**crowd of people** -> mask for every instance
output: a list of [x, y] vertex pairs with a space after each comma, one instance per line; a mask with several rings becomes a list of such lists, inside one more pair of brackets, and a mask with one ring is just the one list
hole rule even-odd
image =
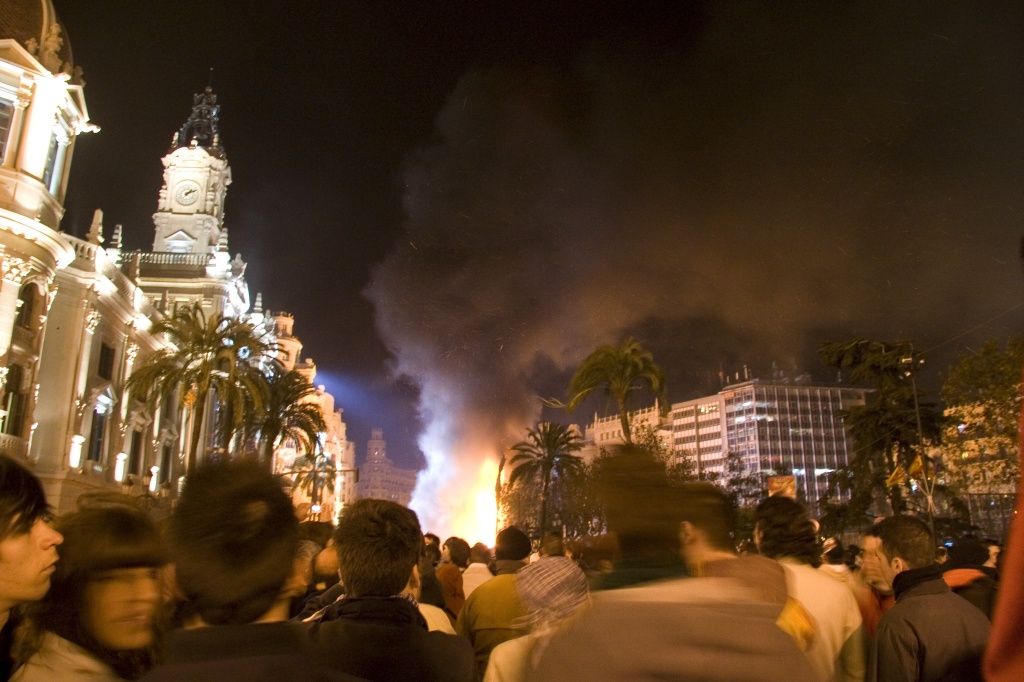
[[497, 533], [493, 548], [423, 532], [415, 512], [388, 500], [363, 499], [345, 507], [338, 524], [300, 523], [280, 481], [253, 461], [208, 463], [190, 475], [170, 517], [159, 524], [128, 502], [94, 501], [54, 520], [39, 480], [20, 463], [0, 455], [0, 681], [341, 680], [498, 682], [588, 680], [659, 680], [912, 681], [979, 680], [994, 608], [998, 608], [999, 571], [986, 544], [970, 536], [939, 549], [927, 524], [912, 516], [891, 516], [865, 528], [856, 545], [822, 537], [803, 505], [787, 497], [769, 497], [756, 508], [752, 547], [737, 551], [735, 506], [721, 488], [705, 483], [670, 484], [659, 461], [638, 450], [624, 450], [607, 461], [599, 485], [615, 547], [609, 557], [548, 534], [536, 543], [514, 526]]

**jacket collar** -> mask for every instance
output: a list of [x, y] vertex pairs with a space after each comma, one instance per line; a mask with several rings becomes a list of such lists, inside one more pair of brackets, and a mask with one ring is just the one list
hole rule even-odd
[[942, 578], [941, 566], [937, 564], [900, 572], [895, 578], [893, 582], [894, 593], [897, 600], [909, 592], [916, 594], [929, 594], [938, 593], [950, 590]]
[[414, 625], [418, 625], [424, 629], [428, 629], [427, 623], [414, 602], [402, 595], [387, 597], [347, 597], [340, 600], [330, 607], [322, 620], [362, 620]]
[[501, 575], [512, 574], [516, 572], [521, 568], [527, 565], [525, 561], [517, 560], [500, 559], [495, 561], [495, 575]]

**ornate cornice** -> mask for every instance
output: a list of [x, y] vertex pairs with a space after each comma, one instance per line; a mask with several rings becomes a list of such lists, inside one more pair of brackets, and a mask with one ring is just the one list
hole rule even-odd
[[7, 253], [6, 248], [0, 243], [0, 278], [6, 281], [10, 281], [20, 286], [24, 281], [27, 275], [32, 268], [31, 262], [27, 259]]

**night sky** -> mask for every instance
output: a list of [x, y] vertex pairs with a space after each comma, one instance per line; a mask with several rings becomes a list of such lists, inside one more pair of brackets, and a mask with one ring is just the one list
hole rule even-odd
[[[161, 158], [209, 77], [222, 107], [221, 137], [234, 173], [225, 211], [232, 253], [242, 253], [252, 293], [263, 292], [265, 307], [294, 313], [297, 333], [341, 407], [361, 459], [371, 426], [384, 427], [390, 456], [404, 466], [433, 465], [419, 495], [452, 499], [487, 478], [455, 476], [519, 438], [542, 413], [537, 396], [561, 395], [575, 364], [597, 345], [635, 335], [667, 370], [673, 402], [717, 391], [719, 371], [829, 375], [812, 353], [822, 341], [856, 338], [910, 339], [929, 354], [930, 388], [959, 351], [1024, 330], [1019, 243], [1024, 222], [1024, 8], [1021, 3], [347, 2], [268, 3], [106, 0], [102, 4], [54, 0], [85, 78], [90, 117], [103, 131], [77, 140], [63, 229], [84, 235], [95, 207], [104, 209], [106, 226], [123, 223], [126, 248], [151, 248]], [[452, 510], [427, 519], [440, 528], [459, 513]], [[601, 405], [595, 402], [574, 419], [585, 423]]]

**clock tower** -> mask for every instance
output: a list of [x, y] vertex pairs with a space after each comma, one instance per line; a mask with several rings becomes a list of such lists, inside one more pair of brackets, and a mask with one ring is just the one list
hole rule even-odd
[[154, 221], [155, 233], [152, 251], [116, 251], [117, 257], [127, 275], [136, 281], [155, 307], [171, 315], [185, 305], [199, 304], [207, 315], [218, 314], [239, 319], [249, 309], [249, 291], [244, 276], [246, 265], [238, 253], [232, 259], [228, 249], [228, 229], [224, 222], [224, 206], [226, 191], [232, 179], [225, 151], [220, 142], [217, 97], [209, 86], [204, 92], [194, 95], [191, 114], [174, 137], [170, 149], [162, 159], [164, 170]]
[[164, 170], [157, 211], [154, 215], [155, 233], [153, 251], [168, 253], [215, 254], [222, 245], [222, 231], [226, 235], [223, 224], [226, 191], [231, 182], [231, 172], [224, 149], [220, 144], [218, 125], [220, 107], [211, 88], [207, 87], [203, 93], [195, 95], [191, 114], [180, 130], [174, 136], [170, 150], [162, 159]]

